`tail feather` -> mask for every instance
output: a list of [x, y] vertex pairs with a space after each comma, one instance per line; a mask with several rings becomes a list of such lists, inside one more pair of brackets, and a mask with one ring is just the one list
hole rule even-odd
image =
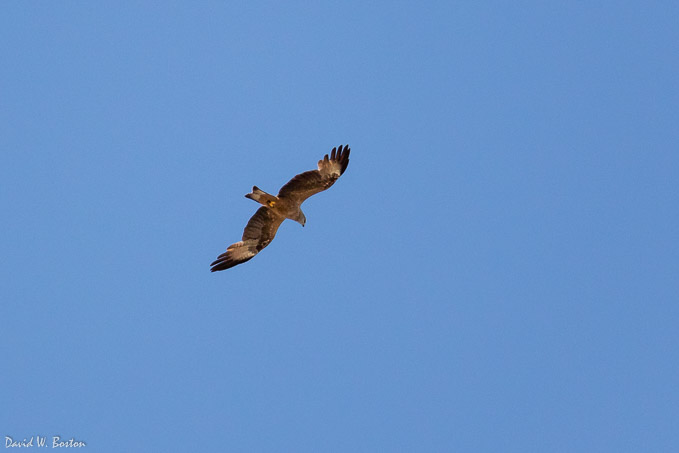
[[251, 193], [245, 195], [245, 197], [253, 200], [265, 206], [271, 206], [277, 199], [276, 197], [263, 191], [256, 186], [253, 186]]

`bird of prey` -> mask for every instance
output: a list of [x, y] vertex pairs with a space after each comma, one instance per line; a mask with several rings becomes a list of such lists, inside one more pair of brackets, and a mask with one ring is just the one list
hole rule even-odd
[[228, 269], [251, 259], [272, 241], [281, 223], [287, 218], [295, 221], [304, 226], [307, 219], [301, 209], [301, 205], [308, 197], [330, 188], [348, 167], [350, 150], [349, 145], [331, 149], [330, 157], [327, 153], [318, 163], [318, 169], [305, 172], [297, 175], [282, 187], [277, 196], [270, 195], [253, 185], [252, 193], [244, 195], [262, 205], [249, 220], [244, 230], [242, 240], [231, 245], [211, 265], [212, 272]]

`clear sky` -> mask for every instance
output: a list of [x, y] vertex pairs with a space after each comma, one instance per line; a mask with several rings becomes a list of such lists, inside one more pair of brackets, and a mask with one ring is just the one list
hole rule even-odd
[[[0, 9], [0, 283], [0, 436], [21, 440], [37, 435], [85, 441], [90, 452], [183, 451], [380, 451], [599, 452], [679, 451], [679, 9], [677, 2], [5, 2]], [[348, 143], [353, 150], [348, 170], [332, 188], [305, 202], [306, 228], [286, 220], [273, 243], [252, 261], [223, 272], [209, 273], [209, 263], [239, 237], [258, 205], [243, 197], [255, 184], [273, 194], [295, 174], [311, 169], [334, 146]]]

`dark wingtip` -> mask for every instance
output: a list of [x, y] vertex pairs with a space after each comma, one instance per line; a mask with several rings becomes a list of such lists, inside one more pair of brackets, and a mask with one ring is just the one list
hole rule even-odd
[[230, 268], [234, 266], [239, 263], [235, 263], [232, 261], [227, 261], [219, 262], [219, 261], [212, 264], [210, 265], [212, 266], [210, 270], [211, 272], [215, 272], [225, 270]]
[[220, 271], [225, 270], [246, 262], [253, 258], [254, 256], [240, 261], [236, 261], [231, 259], [225, 258], [219, 258], [209, 265], [212, 266], [210, 270], [212, 272]]
[[348, 144], [343, 147], [339, 146], [339, 151], [337, 155], [337, 159], [341, 166], [340, 171], [340, 175], [343, 174], [347, 167], [348, 167], [350, 151], [349, 145]]

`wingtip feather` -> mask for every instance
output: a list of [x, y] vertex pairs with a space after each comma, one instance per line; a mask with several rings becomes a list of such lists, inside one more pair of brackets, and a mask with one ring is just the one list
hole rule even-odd
[[229, 269], [238, 265], [246, 262], [253, 258], [254, 256], [242, 260], [224, 259], [218, 259], [212, 263], [210, 271], [213, 272]]
[[345, 147], [340, 146], [340, 152], [339, 152], [337, 157], [341, 167], [340, 168], [340, 175], [343, 174], [347, 167], [348, 167], [350, 151], [349, 145], [348, 144], [344, 146]]

